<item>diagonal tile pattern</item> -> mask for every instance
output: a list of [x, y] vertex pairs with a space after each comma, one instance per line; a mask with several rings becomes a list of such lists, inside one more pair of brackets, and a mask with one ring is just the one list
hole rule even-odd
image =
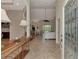
[[33, 39], [30, 43], [30, 50], [28, 54], [26, 55], [24, 59], [61, 59], [60, 56], [61, 58], [60, 54], [61, 55], [59, 46], [57, 44], [56, 46], [56, 42], [55, 44], [56, 40], [45, 40], [45, 42], [44, 42], [40, 39], [37, 38]]

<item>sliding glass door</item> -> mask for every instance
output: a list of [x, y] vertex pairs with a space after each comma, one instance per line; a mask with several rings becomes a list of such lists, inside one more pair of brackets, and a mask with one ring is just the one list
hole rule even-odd
[[78, 59], [78, 7], [77, 2], [79, 1], [75, 0], [69, 0], [66, 5], [65, 8], [64, 12], [65, 16], [65, 23], [64, 21], [65, 25], [65, 34], [64, 32], [65, 37], [64, 46], [65, 44], [64, 49], [64, 56], [65, 58], [63, 59]]

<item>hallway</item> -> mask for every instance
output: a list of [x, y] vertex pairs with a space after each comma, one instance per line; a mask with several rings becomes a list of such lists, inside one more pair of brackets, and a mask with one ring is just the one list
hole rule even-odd
[[60, 54], [61, 55], [59, 46], [57, 44], [56, 46], [55, 40], [47, 40], [44, 42], [41, 41], [43, 40], [37, 38], [33, 39], [30, 43], [30, 51], [29, 52], [24, 59], [61, 59], [60, 56], [61, 58]]

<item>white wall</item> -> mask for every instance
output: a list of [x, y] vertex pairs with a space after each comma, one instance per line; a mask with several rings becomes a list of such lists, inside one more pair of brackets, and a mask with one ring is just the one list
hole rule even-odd
[[24, 34], [24, 29], [23, 28], [19, 26], [19, 24], [23, 17], [23, 12], [21, 11], [12, 10], [8, 10], [7, 13], [11, 21], [10, 28], [10, 39], [16, 39], [16, 37], [19, 38], [23, 36]]
[[[61, 23], [58, 22], [60, 21], [58, 20], [63, 20], [62, 17], [63, 17], [62, 12], [63, 12], [62, 9], [63, 4], [62, 6], [63, 3], [63, 0], [57, 0], [56, 3], [56, 39], [57, 37], [56, 43], [60, 43], [60, 41], [61, 37], [60, 39], [62, 29], [62, 25], [61, 21], [59, 22]], [[60, 23], [60, 25], [60, 30], [59, 27], [58, 29]]]
[[[61, 35], [63, 35], [63, 24], [65, 23], [63, 22], [64, 19], [63, 18], [64, 17], [64, 14], [63, 14], [64, 13], [64, 6], [67, 1], [67, 0], [58, 0], [56, 1], [56, 31], [58, 35], [57, 35], [57, 43], [59, 43], [61, 38]], [[60, 29], [58, 28], [59, 23], [58, 20], [60, 20]], [[60, 34], [58, 34], [60, 32]], [[63, 37], [63, 36], [62, 37]]]
[[[68, 0], [57, 0], [56, 3], [56, 36], [57, 40], [56, 40], [58, 44], [59, 42], [61, 46], [62, 58], [63, 59], [64, 59], [64, 7], [66, 3]], [[60, 30], [58, 27], [59, 22], [58, 21], [60, 18]], [[61, 41], [62, 38], [62, 43]], [[59, 33], [61, 34], [58, 34]], [[62, 35], [62, 36], [61, 37], [61, 35]]]

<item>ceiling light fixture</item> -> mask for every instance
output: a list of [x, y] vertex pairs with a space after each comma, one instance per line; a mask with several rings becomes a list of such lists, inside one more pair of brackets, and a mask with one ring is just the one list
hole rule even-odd
[[47, 20], [46, 9], [45, 7], [45, 9], [45, 19], [42, 21], [46, 22], [50, 22]]

